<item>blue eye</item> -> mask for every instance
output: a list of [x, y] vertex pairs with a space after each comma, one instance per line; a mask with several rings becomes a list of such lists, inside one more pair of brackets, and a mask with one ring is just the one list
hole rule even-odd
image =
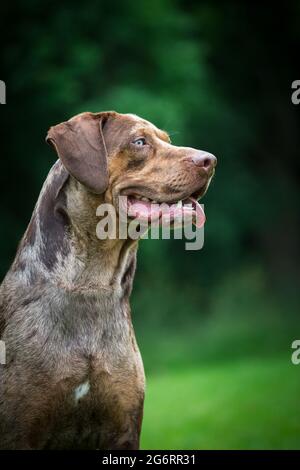
[[132, 142], [133, 144], [138, 146], [142, 146], [146, 145], [146, 141], [145, 138], [140, 138], [138, 139], [137, 139]]

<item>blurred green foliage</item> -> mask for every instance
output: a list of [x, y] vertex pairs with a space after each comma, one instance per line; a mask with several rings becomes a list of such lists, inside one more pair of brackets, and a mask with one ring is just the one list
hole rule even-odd
[[[288, 2], [284, 5], [200, 2], [189, 0], [151, 0], [108, 2], [87, 0], [83, 3], [29, 0], [18, 0], [2, 6], [1, 77], [7, 84], [7, 105], [0, 107], [1, 131], [1, 231], [0, 235], [1, 275], [5, 274], [14, 256], [17, 244], [26, 227], [43, 181], [53, 161], [53, 153], [44, 143], [47, 128], [80, 112], [112, 109], [139, 114], [169, 132], [174, 143], [208, 150], [219, 158], [216, 176], [204, 200], [207, 217], [204, 249], [198, 252], [184, 251], [184, 241], [141, 241], [138, 268], [132, 300], [134, 323], [150, 380], [159, 371], [167, 375], [166, 383], [153, 378], [163, 397], [172, 386], [172, 372], [190, 365], [202, 375], [202, 365], [252, 356], [265, 358], [282, 353], [287, 354], [286, 367], [290, 368], [289, 355], [291, 342], [300, 334], [298, 315], [299, 243], [299, 138], [300, 108], [291, 104], [291, 82], [297, 78], [297, 45], [299, 50], [299, 2]], [[202, 434], [189, 442], [183, 425], [182, 432], [174, 444], [180, 447], [205, 444]], [[220, 380], [226, 393], [230, 374], [235, 381], [235, 374], [227, 365]], [[163, 447], [165, 434], [162, 426], [160, 442], [149, 437], [145, 442]], [[224, 416], [218, 425], [228, 430], [232, 422]], [[212, 445], [222, 447], [222, 432]], [[226, 402], [226, 406], [236, 406], [234, 397]], [[221, 412], [217, 400], [211, 412]], [[263, 389], [272, 393], [272, 382]], [[179, 380], [184, 393], [185, 377]], [[261, 402], [268, 402], [267, 392]], [[273, 446], [281, 446], [278, 438]]]

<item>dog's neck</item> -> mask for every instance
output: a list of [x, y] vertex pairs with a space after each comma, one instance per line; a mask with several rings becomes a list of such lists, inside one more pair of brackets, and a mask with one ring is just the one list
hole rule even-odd
[[14, 271], [18, 270], [27, 283], [43, 280], [55, 284], [60, 288], [72, 292], [87, 294], [100, 292], [120, 291], [120, 295], [129, 296], [135, 269], [137, 242], [129, 239], [99, 240], [96, 233], [96, 229], [99, 219], [96, 214], [97, 207], [103, 202], [103, 196], [94, 195], [88, 191], [79, 183], [69, 176], [63, 166], [58, 161], [51, 170], [43, 187], [30, 223], [21, 244], [13, 267]]
[[66, 204], [69, 218], [70, 230], [70, 251], [67, 257], [73, 264], [73, 272], [66, 271], [64, 277], [71, 285], [71, 289], [81, 289], [87, 292], [88, 290], [95, 291], [98, 289], [106, 290], [115, 289], [122, 286], [123, 277], [135, 258], [137, 247], [137, 243], [129, 239], [113, 239], [99, 240], [96, 233], [96, 229], [99, 218], [96, 214], [97, 209], [100, 204], [104, 202], [103, 196], [99, 196], [92, 194], [74, 180], [72, 179], [68, 183]]

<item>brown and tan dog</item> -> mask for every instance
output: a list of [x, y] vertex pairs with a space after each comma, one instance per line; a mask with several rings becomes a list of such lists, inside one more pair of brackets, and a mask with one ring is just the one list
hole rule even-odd
[[137, 201], [147, 210], [151, 200], [171, 204], [180, 200], [194, 201], [197, 214], [196, 200], [204, 194], [213, 175], [216, 159], [209, 153], [171, 145], [168, 135], [150, 123], [134, 115], [124, 115], [113, 112], [96, 113], [84, 113], [50, 129], [46, 140], [56, 149], [59, 158], [47, 177], [26, 232], [20, 244], [15, 260], [0, 289], [0, 337], [6, 346], [6, 364], [0, 366], [0, 447], [6, 449], [138, 449], [142, 418], [145, 382], [142, 362], [131, 323], [129, 301], [136, 264], [137, 242], [129, 238], [100, 241], [96, 235], [97, 216], [96, 209], [102, 202], [111, 202], [118, 210], [118, 195], [128, 195], [128, 208]]

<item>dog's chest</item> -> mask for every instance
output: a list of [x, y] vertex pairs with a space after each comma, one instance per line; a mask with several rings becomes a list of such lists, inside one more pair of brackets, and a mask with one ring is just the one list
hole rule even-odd
[[50, 378], [42, 407], [47, 410], [43, 422], [42, 429], [34, 424], [31, 435], [34, 447], [51, 448], [105, 448], [105, 440], [109, 438], [110, 443], [115, 436], [116, 442], [137, 427], [133, 424], [138, 418], [142, 405], [144, 393], [144, 370], [129, 316], [128, 305], [119, 303], [107, 296], [107, 298], [72, 298], [66, 303], [57, 302], [61, 309], [55, 309], [53, 303], [51, 308], [54, 312], [50, 326], [52, 333], [45, 352], [45, 361], [52, 364]]
[[56, 397], [54, 401], [54, 419], [43, 437], [42, 448], [87, 448], [106, 448], [108, 442], [115, 442], [116, 446], [131, 440], [133, 435], [136, 431], [143, 403], [144, 391], [144, 381], [143, 372], [137, 360], [135, 367], [130, 369], [126, 367], [121, 370], [115, 370], [110, 373], [100, 368], [89, 375], [82, 383], [61, 383], [55, 393]]

